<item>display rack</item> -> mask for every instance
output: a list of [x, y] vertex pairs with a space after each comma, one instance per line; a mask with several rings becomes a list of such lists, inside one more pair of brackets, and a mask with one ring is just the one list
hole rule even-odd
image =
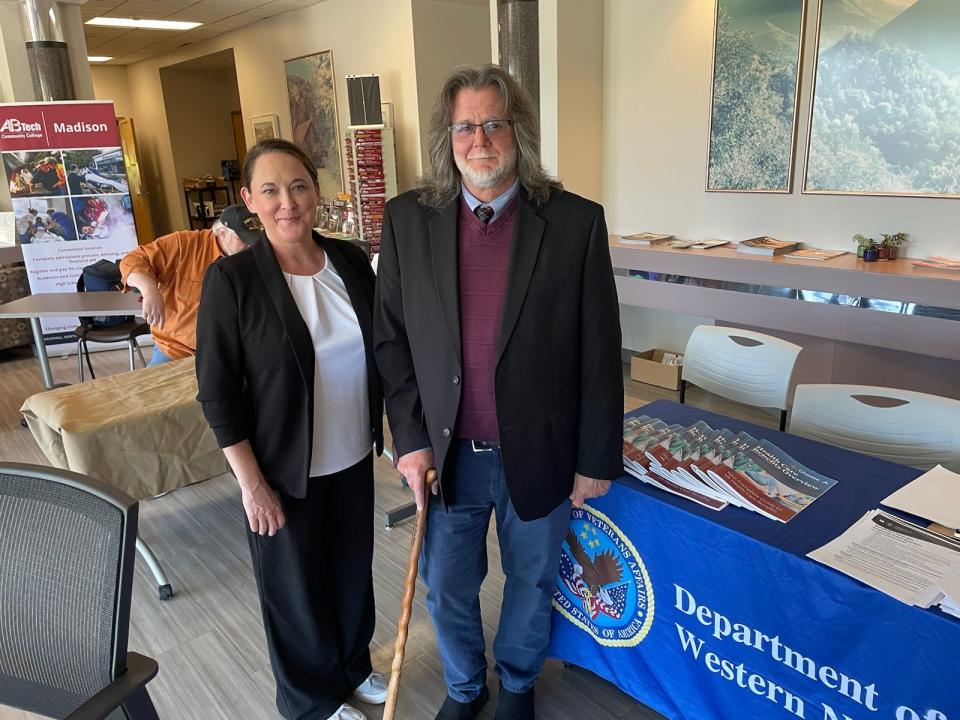
[[[211, 226], [223, 208], [236, 203], [233, 182], [227, 181], [221, 184], [217, 181], [208, 182], [204, 185], [197, 184], [195, 180], [183, 179], [183, 185], [185, 201], [190, 225], [190, 229], [203, 229]], [[212, 216], [206, 212], [206, 205], [208, 201], [213, 203], [214, 211]], [[226, 202], [221, 202], [224, 198]]]
[[348, 170], [349, 190], [353, 197], [357, 215], [357, 236], [360, 241], [369, 244], [371, 254], [379, 252], [385, 202], [397, 194], [396, 164], [393, 128], [380, 125], [348, 127], [345, 134], [345, 147]]

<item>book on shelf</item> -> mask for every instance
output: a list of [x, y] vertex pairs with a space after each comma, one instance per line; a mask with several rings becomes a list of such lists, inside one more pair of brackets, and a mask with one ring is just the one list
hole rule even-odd
[[620, 241], [626, 244], [649, 245], [661, 244], [670, 240], [674, 236], [666, 234], [661, 234], [649, 232], [636, 233], [636, 234], [621, 236]]
[[933, 256], [922, 260], [916, 260], [912, 262], [913, 266], [944, 270], [956, 271], [960, 271], [960, 259], [956, 258], [950, 258], [942, 256]]
[[785, 253], [794, 250], [798, 248], [798, 243], [778, 240], [769, 236], [760, 236], [742, 241], [738, 243], [736, 248], [737, 252], [771, 256]]
[[848, 254], [847, 251], [815, 248], [801, 248], [790, 252], [783, 253], [783, 257], [795, 259], [802, 259], [824, 261]]
[[704, 241], [692, 240], [675, 240], [669, 242], [670, 247], [678, 249], [709, 249], [722, 246], [729, 244], [729, 241], [719, 240], [708, 240]]

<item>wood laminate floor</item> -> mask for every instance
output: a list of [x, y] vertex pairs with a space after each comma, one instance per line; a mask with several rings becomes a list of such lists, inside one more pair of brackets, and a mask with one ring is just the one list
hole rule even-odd
[[[244, 521], [236, 483], [227, 474], [141, 503], [140, 534], [157, 555], [177, 595], [161, 603], [153, 578], [142, 560], [136, 564], [129, 648], [157, 659], [161, 671], [148, 688], [162, 720], [275, 720], [274, 690], [244, 532]], [[374, 574], [377, 605], [377, 626], [372, 648], [374, 667], [387, 671], [391, 661], [411, 530], [410, 521], [390, 530], [383, 528], [384, 511], [407, 502], [410, 494], [403, 490], [388, 461], [377, 459]], [[540, 719], [588, 718], [592, 720], [651, 719], [662, 717], [591, 673], [549, 659], [536, 689]], [[419, 584], [407, 645], [397, 717], [406, 720], [430, 720], [446, 696], [432, 628], [423, 603], [424, 589]], [[29, 432], [20, 426], [19, 408], [26, 397], [42, 389], [38, 366], [27, 350], [0, 351], [0, 460], [48, 464]], [[503, 581], [493, 524], [487, 540], [490, 571], [480, 594], [488, 648], [496, 631]], [[691, 387], [686, 397], [690, 404], [775, 427], [777, 415], [727, 402]], [[675, 393], [626, 379], [625, 411], [659, 398], [676, 398]], [[126, 350], [93, 354], [95, 368], [100, 376], [127, 370]], [[76, 357], [51, 358], [56, 382], [76, 382]], [[31, 720], [37, 716], [0, 706], [0, 720]], [[381, 708], [357, 704], [371, 720], [381, 718]], [[493, 697], [496, 693], [497, 679], [491, 671], [487, 681]], [[495, 702], [490, 703], [480, 718], [492, 719]]]

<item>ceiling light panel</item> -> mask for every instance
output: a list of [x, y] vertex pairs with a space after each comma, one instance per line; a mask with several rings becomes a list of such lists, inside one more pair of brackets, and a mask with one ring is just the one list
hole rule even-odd
[[181, 21], [157, 20], [144, 19], [105, 17], [95, 17], [85, 23], [94, 26], [119, 27], [134, 29], [145, 29], [179, 31], [185, 31], [198, 27], [201, 23]]

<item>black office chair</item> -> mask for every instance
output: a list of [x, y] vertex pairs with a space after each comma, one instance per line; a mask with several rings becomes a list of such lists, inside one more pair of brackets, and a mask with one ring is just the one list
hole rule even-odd
[[139, 357], [143, 367], [147, 366], [146, 362], [136, 338], [150, 334], [150, 327], [146, 322], [135, 318], [130, 318], [117, 325], [105, 327], [98, 327], [92, 322], [93, 318], [80, 318], [81, 324], [74, 330], [77, 337], [78, 371], [79, 381], [84, 382], [83, 358], [85, 355], [91, 378], [96, 380], [90, 357], [87, 342], [111, 343], [127, 342], [129, 351], [129, 363], [131, 372], [135, 369], [135, 352]]
[[0, 703], [33, 713], [68, 720], [159, 720], [145, 686], [159, 670], [155, 660], [126, 650], [138, 521], [138, 503], [115, 488], [77, 473], [39, 466], [5, 463], [0, 464]]

